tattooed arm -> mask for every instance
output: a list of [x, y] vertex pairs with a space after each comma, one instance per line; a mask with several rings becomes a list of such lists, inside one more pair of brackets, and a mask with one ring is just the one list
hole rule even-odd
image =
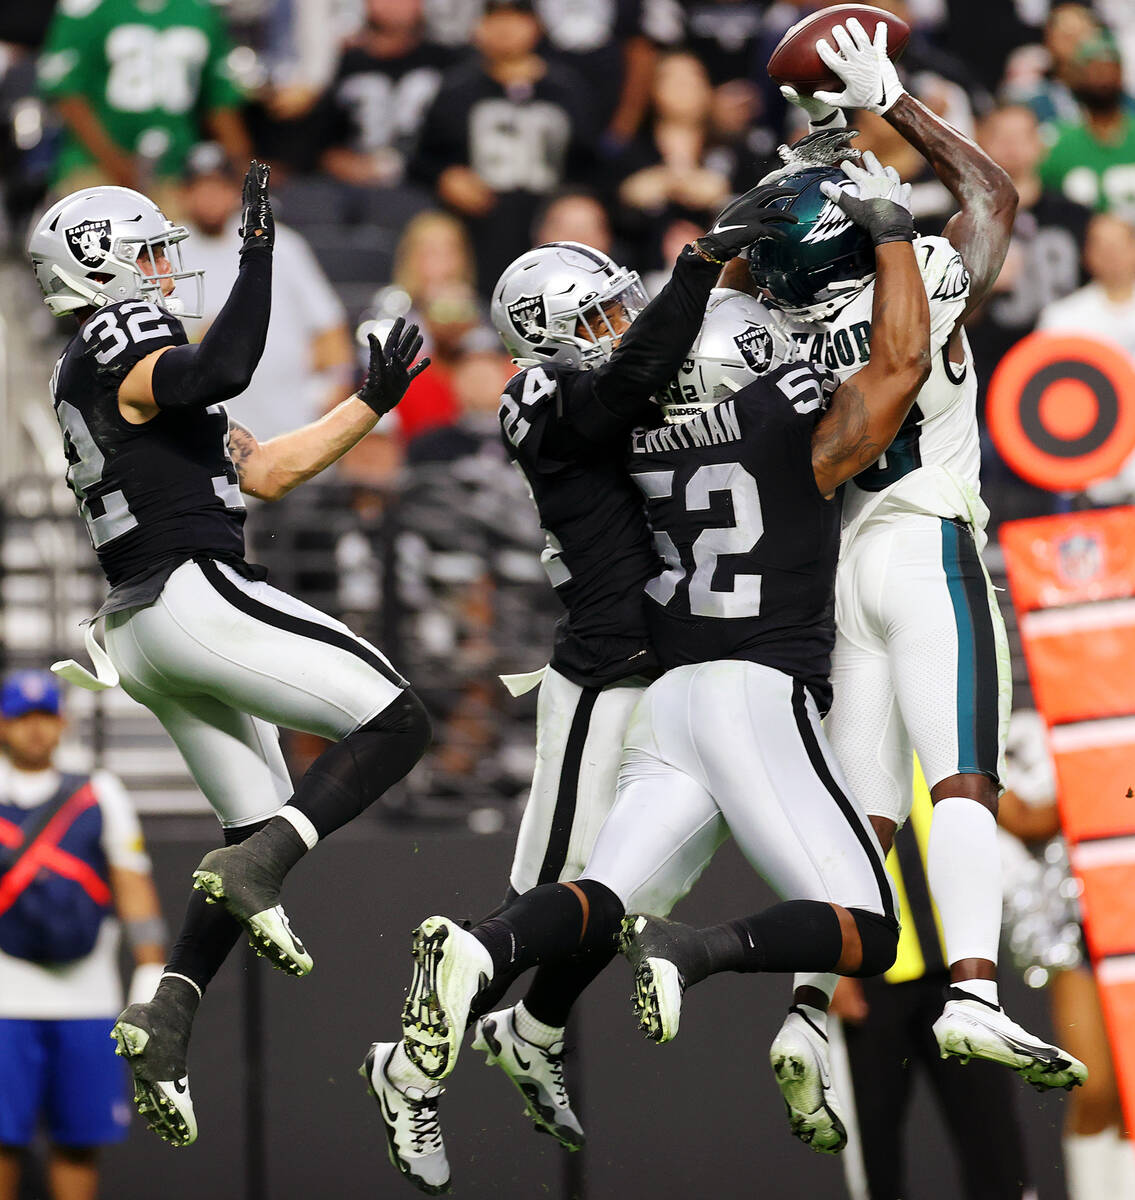
[[876, 246], [876, 278], [873, 302], [870, 362], [836, 389], [829, 409], [816, 425], [812, 440], [812, 460], [817, 486], [825, 496], [832, 496], [838, 486], [874, 462], [889, 447], [930, 371], [928, 302], [913, 248], [909, 242], [895, 241]]
[[961, 256], [971, 279], [968, 303], [957, 323], [957, 329], [987, 296], [997, 278], [1007, 253], [1019, 197], [1010, 177], [985, 152], [907, 93], [902, 95], [883, 116], [928, 161], [938, 179], [951, 192], [961, 209], [950, 221], [943, 232]]
[[378, 414], [355, 395], [338, 405], [318, 421], [260, 443], [248, 429], [230, 418], [228, 438], [229, 451], [238, 475], [241, 492], [268, 501], [278, 500], [300, 484], [320, 473], [339, 459], [373, 429], [379, 418]]

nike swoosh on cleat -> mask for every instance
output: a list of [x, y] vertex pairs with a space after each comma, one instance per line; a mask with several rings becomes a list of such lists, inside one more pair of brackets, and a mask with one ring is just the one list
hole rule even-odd
[[391, 1110], [384, 1094], [379, 1093], [379, 1105], [384, 1118], [391, 1127], [395, 1126], [397, 1122], [397, 1115]]
[[526, 1071], [530, 1069], [531, 1063], [525, 1060], [514, 1047], [513, 1051], [515, 1059], [522, 1069]]

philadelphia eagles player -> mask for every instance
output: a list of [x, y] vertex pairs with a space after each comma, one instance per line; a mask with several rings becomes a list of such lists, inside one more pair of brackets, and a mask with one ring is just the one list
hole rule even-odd
[[[891, 447], [845, 487], [841, 556], [836, 591], [837, 641], [832, 661], [833, 706], [825, 728], [853, 792], [869, 813], [885, 850], [911, 810], [913, 753], [917, 753], [935, 805], [928, 853], [928, 876], [944, 929], [952, 980], [934, 1030], [942, 1054], [1002, 1062], [1039, 1087], [1073, 1087], [1087, 1076], [1080, 1061], [1022, 1029], [999, 1006], [996, 975], [1002, 899], [996, 821], [1011, 684], [1007, 644], [1002, 619], [980, 556], [988, 513], [979, 496], [979, 444], [975, 410], [976, 379], [962, 323], [988, 295], [1007, 252], [1017, 198], [1008, 177], [978, 148], [905, 92], [886, 53], [886, 24], [878, 22], [873, 37], [853, 18], [832, 30], [838, 49], [821, 40], [818, 53], [846, 87], [807, 98], [786, 87], [785, 96], [808, 111], [813, 128], [843, 126], [842, 109], [867, 109], [881, 115], [921, 152], [961, 207], [941, 237], [919, 238], [915, 245], [930, 305], [932, 372]], [[872, 353], [873, 268], [869, 245], [834, 206], [825, 202], [815, 184], [787, 205], [801, 219], [781, 245], [759, 245], [751, 256], [752, 279], [805, 360], [822, 363], [844, 378], [861, 369]], [[837, 1152], [846, 1140], [827, 1066], [826, 1010], [837, 979], [828, 974], [797, 977], [794, 1005], [772, 1048], [771, 1059], [797, 1135], [821, 1152]]]
[[[381, 653], [334, 620], [266, 584], [264, 570], [244, 562], [244, 493], [274, 500], [332, 464], [369, 432], [429, 360], [410, 367], [422, 343], [415, 326], [396, 325], [384, 347], [372, 338], [368, 377], [359, 391], [317, 422], [260, 444], [248, 430], [229, 421], [222, 404], [245, 389], [262, 354], [270, 311], [274, 227], [267, 186], [268, 168], [254, 162], [245, 178], [240, 267], [230, 297], [199, 345], [189, 345], [179, 315], [192, 315], [190, 292], [202, 273], [180, 268], [179, 244], [187, 235], [144, 196], [128, 189], [103, 185], [73, 193], [46, 211], [31, 233], [27, 250], [50, 311], [78, 319], [77, 330], [56, 365], [51, 388], [69, 467], [66, 475], [111, 590], [96, 617], [105, 620], [105, 652], [88, 629], [87, 642], [98, 677], [71, 663], [55, 665], [66, 677], [96, 689], [117, 684], [161, 720], [223, 825], [225, 846], [206, 855], [197, 871], [186, 919], [153, 999], [127, 1008], [112, 1031], [134, 1076], [135, 1102], [150, 1128], [174, 1145], [188, 1145], [197, 1135], [186, 1065], [191, 1026], [200, 998], [244, 928], [256, 951], [292, 975], [310, 971], [312, 958], [291, 930], [279, 900], [284, 877], [308, 850], [362, 811], [412, 768], [428, 745], [429, 722], [423, 705]], [[332, 742], [293, 789], [278, 742], [276, 725], [311, 731]]]

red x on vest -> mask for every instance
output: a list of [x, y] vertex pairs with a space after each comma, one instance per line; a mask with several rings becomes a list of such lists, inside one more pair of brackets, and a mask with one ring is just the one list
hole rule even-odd
[[[84, 889], [95, 903], [104, 906], [110, 903], [111, 895], [106, 883], [90, 865], [60, 848], [58, 844], [79, 816], [98, 801], [93, 789], [89, 783], [78, 790], [48, 823], [12, 869], [0, 881], [0, 915], [7, 911], [34, 879], [39, 870], [45, 868], [76, 882]], [[22, 830], [14, 823], [0, 817], [0, 842], [9, 847], [18, 847], [23, 841]]]

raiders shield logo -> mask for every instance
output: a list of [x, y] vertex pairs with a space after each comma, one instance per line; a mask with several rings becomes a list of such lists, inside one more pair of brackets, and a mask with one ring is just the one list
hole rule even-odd
[[773, 338], [767, 327], [751, 325], [733, 339], [747, 366], [754, 372], [758, 374], [764, 373], [771, 364], [773, 355]]
[[520, 335], [531, 340], [537, 339], [546, 324], [546, 311], [542, 296], [523, 296], [507, 306], [507, 314], [513, 326]]
[[111, 248], [110, 221], [104, 219], [87, 221], [69, 228], [65, 232], [66, 244], [78, 262], [87, 267], [96, 267], [102, 264]]

